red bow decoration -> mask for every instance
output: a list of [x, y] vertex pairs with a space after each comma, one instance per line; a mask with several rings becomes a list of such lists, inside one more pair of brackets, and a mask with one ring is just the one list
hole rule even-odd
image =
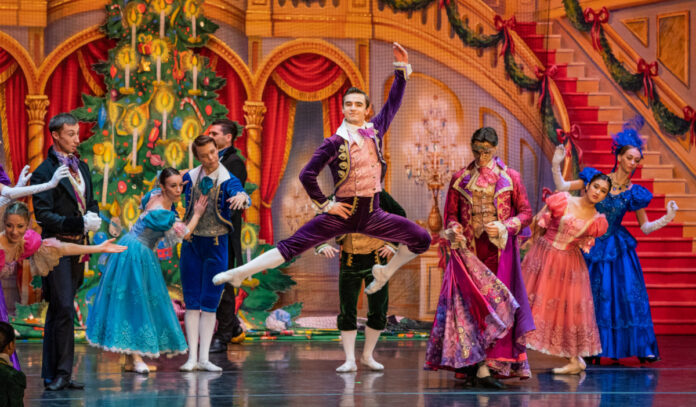
[[[552, 79], [558, 74], [558, 68], [555, 64], [545, 69], [538, 67], [535, 68], [535, 74], [537, 78], [541, 81], [541, 92], [538, 101], [537, 106], [540, 108], [543, 100], [547, 92], [550, 92], [548, 82], [550, 77]], [[551, 103], [554, 103], [553, 95], [549, 93], [551, 99]]]
[[599, 12], [594, 11], [591, 7], [584, 10], [584, 14], [585, 22], [593, 24], [591, 31], [591, 36], [594, 48], [601, 52], [602, 46], [600, 40], [600, 34], [601, 24], [608, 23], [609, 13], [606, 7], [602, 7]]
[[542, 192], [542, 201], [545, 202], [549, 196], [553, 194], [553, 191], [546, 187], [543, 187]]
[[691, 106], [687, 106], [683, 108], [684, 118], [687, 122], [690, 122], [690, 144], [696, 144], [696, 133], [695, 129], [696, 125], [696, 112]]
[[496, 15], [494, 19], [495, 27], [499, 31], [503, 30], [503, 44], [499, 55], [503, 56], [509, 47], [511, 54], [514, 54], [515, 50], [514, 43], [511, 36], [510, 30], [516, 30], [516, 20], [514, 16], [507, 20], [504, 20], [500, 15]]
[[571, 146], [575, 147], [578, 155], [578, 160], [582, 162], [582, 157], [583, 153], [581, 148], [577, 144], [580, 138], [580, 128], [576, 124], [572, 124], [569, 132], [566, 132], [560, 128], [556, 130], [556, 132], [559, 142], [563, 144], [567, 141], [570, 143], [566, 147], [566, 156], [570, 158], [571, 156]]
[[658, 65], [656, 61], [649, 64], [642, 58], [638, 62], [638, 73], [643, 75], [643, 80], [644, 92], [645, 96], [650, 99], [654, 99], [654, 85], [652, 77], [658, 75]]

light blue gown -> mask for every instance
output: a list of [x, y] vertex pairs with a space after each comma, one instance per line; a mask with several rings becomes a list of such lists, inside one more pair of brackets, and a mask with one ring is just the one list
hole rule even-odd
[[[144, 211], [128, 233], [119, 240], [118, 244], [129, 247], [125, 252], [110, 255], [87, 318], [86, 338], [90, 344], [108, 351], [152, 357], [158, 357], [161, 353], [175, 354], [187, 352], [187, 344], [171, 302], [158, 260], [153, 250], [161, 237], [178, 240], [174, 228], [177, 217], [175, 212], [156, 205]], [[146, 207], [150, 197], [159, 194], [160, 190], [154, 190], [142, 198], [142, 206]]]

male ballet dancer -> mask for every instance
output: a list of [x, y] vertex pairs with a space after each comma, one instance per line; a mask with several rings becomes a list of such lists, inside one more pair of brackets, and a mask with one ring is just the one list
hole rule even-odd
[[[385, 265], [376, 265], [371, 269], [375, 280], [364, 290], [368, 294], [373, 294], [382, 288], [397, 269], [428, 249], [431, 241], [429, 232], [406, 218], [383, 211], [379, 204], [379, 194], [382, 189], [381, 181], [386, 173], [386, 163], [382, 153], [383, 137], [400, 106], [405, 89], [406, 81], [411, 70], [406, 50], [395, 42], [393, 46], [395, 72], [394, 79], [386, 102], [380, 112], [369, 122], [365, 120], [370, 101], [365, 92], [356, 88], [348, 89], [343, 98], [343, 112], [345, 119], [334, 135], [326, 139], [300, 173], [300, 180], [315, 205], [323, 212], [304, 225], [294, 235], [277, 243], [277, 248], [267, 251], [246, 264], [216, 275], [212, 281], [217, 285], [228, 282], [237, 287], [249, 276], [266, 269], [276, 267], [305, 251], [334, 237], [349, 233], [360, 233], [374, 237], [399, 243], [397, 251], [392, 259]], [[317, 181], [318, 174], [327, 164], [330, 168], [335, 186], [335, 198], [331, 201], [322, 193]]]

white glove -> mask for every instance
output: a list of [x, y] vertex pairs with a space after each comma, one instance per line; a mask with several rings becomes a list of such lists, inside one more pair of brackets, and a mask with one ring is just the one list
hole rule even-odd
[[70, 175], [70, 172], [68, 167], [64, 165], [61, 165], [55, 172], [49, 182], [53, 187], [57, 186], [61, 180], [61, 179], [66, 178]]
[[87, 214], [83, 216], [85, 233], [91, 231], [93, 232], [98, 231], [101, 226], [102, 220], [99, 215], [93, 212], [87, 212]]
[[552, 159], [552, 173], [555, 186], [558, 191], [568, 191], [570, 188], [570, 182], [565, 181], [562, 175], [561, 170], [561, 164], [565, 158], [565, 147], [562, 145], [558, 145], [555, 150], [554, 155]]
[[26, 186], [31, 177], [32, 173], [29, 173], [30, 166], [26, 165], [22, 170], [19, 176], [17, 183], [16, 183], [15, 187], [21, 187]]
[[643, 233], [647, 235], [655, 231], [660, 229], [665, 226], [669, 223], [675, 218], [677, 210], [679, 209], [675, 201], [669, 201], [667, 207], [667, 213], [662, 217], [655, 221], [643, 223], [640, 228]]
[[[67, 166], [61, 166], [56, 171], [50, 181], [42, 184], [27, 186], [20, 186], [12, 187], [6, 186], [2, 188], [1, 195], [10, 199], [16, 199], [48, 190], [53, 188], [58, 185], [59, 181], [70, 174]], [[31, 175], [25, 176], [25, 180], [28, 180]], [[23, 169], [22, 173], [24, 173]]]

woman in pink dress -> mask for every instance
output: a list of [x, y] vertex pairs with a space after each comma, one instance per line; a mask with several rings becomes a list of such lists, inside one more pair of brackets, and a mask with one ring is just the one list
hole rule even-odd
[[[5, 210], [0, 228], [0, 277], [16, 275], [18, 265], [24, 260], [29, 260], [32, 274], [45, 276], [58, 264], [60, 257], [64, 256], [99, 253], [116, 253], [124, 251], [127, 247], [114, 244], [112, 239], [106, 241], [99, 245], [80, 245], [58, 241], [53, 238], [42, 240], [41, 236], [33, 230], [28, 228], [30, 224], [30, 215], [28, 207], [23, 202], [13, 202]], [[2, 285], [0, 285], [0, 321], [9, 322], [9, 315], [6, 304]], [[15, 353], [11, 359], [15, 368], [19, 370], [19, 364]]]
[[536, 328], [528, 337], [527, 347], [547, 354], [569, 358], [571, 362], [560, 368], [553, 368], [553, 374], [578, 374], [586, 368], [582, 357], [595, 355], [601, 353], [600, 339], [594, 313], [594, 307], [588, 271], [581, 250], [588, 252], [593, 245], [595, 238], [603, 235], [609, 227], [605, 216], [596, 212], [595, 205], [604, 199], [611, 188], [611, 181], [608, 176], [598, 173], [590, 180], [583, 197], [574, 197], [566, 192], [560, 192], [549, 196], [538, 220], [538, 227], [546, 230], [545, 234], [534, 241], [522, 264], [522, 271]]

